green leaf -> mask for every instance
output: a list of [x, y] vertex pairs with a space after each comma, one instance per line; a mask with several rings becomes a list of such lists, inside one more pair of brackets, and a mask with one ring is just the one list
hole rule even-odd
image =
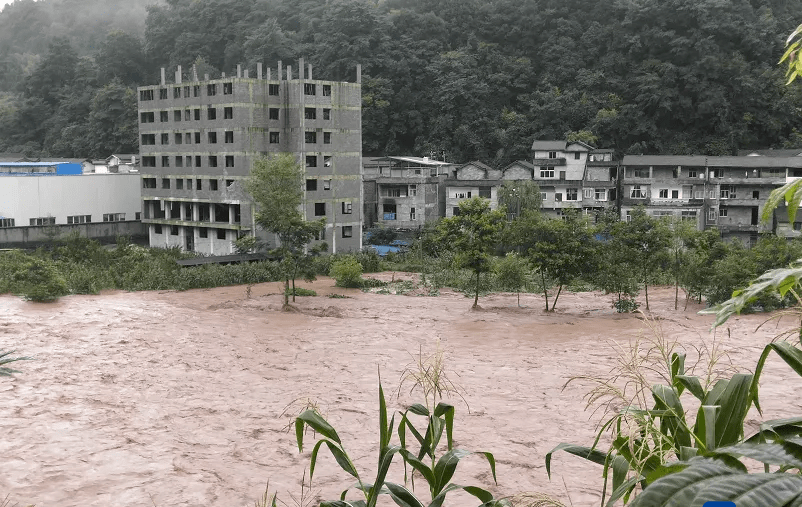
[[328, 447], [335, 459], [342, 469], [354, 477], [358, 479], [359, 477], [357, 472], [347, 455], [342, 449], [329, 440], [322, 440]]
[[[379, 467], [376, 475], [375, 484], [381, 485], [384, 484], [386, 476], [395, 454], [402, 449], [398, 446], [386, 446], [380, 453]], [[376, 498], [384, 492], [380, 489], [371, 490], [367, 500], [369, 505], [376, 505]]]
[[637, 475], [625, 481], [612, 491], [611, 496], [606, 505], [607, 507], [611, 507], [620, 499], [624, 497], [628, 497], [637, 485], [639, 481], [643, 480], [643, 476]]
[[758, 361], [752, 382], [750, 392], [751, 397], [754, 401], [756, 409], [762, 414], [758, 399], [758, 382], [767, 358], [771, 351], [775, 351], [798, 375], [802, 376], [802, 350], [785, 341], [779, 341], [768, 344], [764, 349]]
[[434, 413], [435, 417], [444, 416], [446, 429], [448, 449], [450, 451], [453, 447], [453, 429], [455, 410], [455, 406], [442, 402], [436, 406]]
[[802, 445], [792, 441], [777, 441], [773, 442], [759, 443], [743, 442], [730, 446], [716, 449], [715, 454], [725, 454], [738, 457], [747, 457], [770, 465], [789, 466], [802, 470]]
[[704, 405], [700, 407], [703, 415], [705, 427], [704, 441], [706, 450], [712, 450], [716, 448], [716, 437], [717, 413], [720, 408], [718, 405]]
[[299, 420], [313, 428], [316, 432], [341, 445], [340, 439], [337, 433], [331, 425], [315, 411], [310, 409], [302, 413], [296, 420], [296, 437], [298, 434], [298, 422]]
[[396, 504], [401, 507], [424, 507], [422, 503], [408, 490], [404, 487], [394, 483], [386, 482], [385, 485], [389, 491], [391, 497]]
[[789, 474], [737, 474], [713, 481], [698, 493], [693, 505], [701, 506], [708, 501], [734, 501], [738, 507], [784, 507], [792, 500], [802, 494], [802, 477]]
[[449, 484], [446, 488], [431, 501], [428, 507], [438, 507], [442, 506], [447, 494], [452, 491], [459, 489], [463, 490], [468, 493], [477, 498], [482, 502], [482, 505], [492, 504], [494, 500], [493, 495], [489, 492], [481, 488], [472, 486], [463, 486], [455, 484]]
[[414, 404], [406, 409], [410, 412], [414, 413], [414, 414], [423, 416], [427, 417], [430, 415], [428, 409], [424, 406], [420, 404]]
[[560, 443], [560, 444], [547, 453], [545, 458], [547, 475], [551, 478], [550, 466], [553, 453], [560, 451], [564, 451], [598, 464], [604, 466], [607, 460], [607, 454], [593, 448], [566, 443]]
[[740, 440], [743, 434], [744, 421], [751, 404], [750, 388], [753, 380], [752, 374], [734, 374], [718, 402], [721, 408], [717, 415], [716, 428], [716, 447], [732, 444]]
[[313, 477], [317, 459], [318, 453], [321, 446], [326, 440], [322, 439], [317, 442], [313, 448], [311, 455], [310, 462], [310, 484], [312, 481]]
[[466, 450], [452, 449], [441, 456], [437, 462], [433, 470], [435, 479], [434, 487], [432, 491], [435, 496], [441, 492], [451, 479], [461, 458], [468, 456], [472, 453]]
[[621, 486], [625, 481], [630, 468], [629, 462], [621, 456], [615, 456], [612, 461], [613, 479], [613, 490], [615, 490]]
[[655, 408], [658, 410], [669, 410], [673, 415], [661, 417], [661, 431], [668, 436], [672, 436], [677, 453], [680, 446], [691, 446], [691, 437], [686, 428], [684, 411], [676, 389], [672, 387], [658, 384], [652, 387], [652, 392], [653, 396], [656, 401]]
[[734, 470], [722, 464], [711, 461], [696, 464], [678, 472], [663, 477], [650, 484], [630, 505], [630, 507], [690, 507], [698, 492], [707, 485], [715, 481], [722, 476], [737, 474]]
[[431, 487], [435, 484], [436, 479], [433, 470], [407, 450], [401, 448], [400, 453], [402, 457], [413, 469], [417, 470]]
[[676, 375], [676, 381], [680, 384], [686, 389], [695, 397], [701, 401], [705, 398], [705, 393], [703, 388], [697, 376], [681, 375]]
[[775, 435], [785, 438], [792, 436], [802, 435], [802, 417], [793, 417], [766, 421], [762, 423], [758, 432], [745, 440], [752, 443], [765, 441], [767, 437]]
[[389, 443], [391, 436], [391, 428], [388, 427], [387, 422], [387, 410], [386, 403], [381, 383], [380, 381], [379, 386], [379, 409], [380, 449], [384, 449]]

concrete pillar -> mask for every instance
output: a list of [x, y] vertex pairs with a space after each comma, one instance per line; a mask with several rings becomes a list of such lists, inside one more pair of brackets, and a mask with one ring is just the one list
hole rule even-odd
[[249, 69], [245, 69], [243, 73], [243, 77], [246, 79], [250, 78], [249, 77]]
[[312, 70], [312, 64], [308, 64], [308, 79], [311, 80], [313, 79]]
[[215, 204], [213, 203], [209, 203], [210, 211], [210, 222], [213, 223], [216, 221], [216, 215]]
[[356, 83], [361, 84], [361, 64], [357, 64], [356, 73]]
[[288, 65], [286, 69], [287, 73], [287, 80], [290, 81], [292, 80], [292, 74], [291, 65]]
[[242, 76], [242, 71], [241, 64], [237, 64], [237, 78], [241, 78]]
[[221, 75], [222, 78], [225, 78], [226, 77], [226, 73], [224, 72], [222, 72]]
[[194, 64], [193, 63], [192, 69], [193, 81], [197, 82], [198, 81], [197, 66]]
[[229, 204], [229, 224], [232, 225], [234, 224], [234, 218], [235, 212], [234, 214], [235, 205], [231, 204]]
[[160, 83], [161, 85], [165, 85], [166, 83], [166, 72], [164, 67], [161, 68], [160, 77]]
[[179, 65], [177, 66], [175, 84], [181, 84], [182, 82], [182, 67], [183, 66]]
[[281, 60], [279, 60], [278, 63], [278, 79], [279, 81], [282, 80], [283, 72], [283, 64]]
[[299, 70], [298, 74], [298, 78], [302, 80], [305, 79], [304, 73], [305, 69], [304, 58], [300, 58], [299, 60], [299, 64], [298, 68]]
[[257, 70], [257, 79], [261, 80], [263, 75], [262, 62], [257, 62], [256, 68]]
[[192, 203], [192, 221], [197, 222], [199, 221], [199, 207], [198, 203]]
[[653, 166], [649, 166], [649, 178], [652, 179], [653, 177]]
[[205, 73], [204, 76], [204, 80], [207, 81], [211, 78], [210, 77], [208, 73]]
[[271, 71], [272, 69], [268, 67], [267, 70], [266, 78], [268, 81], [271, 80]]

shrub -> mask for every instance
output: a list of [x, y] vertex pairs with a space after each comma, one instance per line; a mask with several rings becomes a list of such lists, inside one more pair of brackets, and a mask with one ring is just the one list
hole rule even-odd
[[358, 288], [362, 286], [362, 267], [355, 257], [351, 256], [345, 256], [335, 261], [330, 268], [330, 276], [334, 278], [338, 287]]
[[45, 302], [57, 300], [61, 296], [69, 294], [69, 290], [64, 279], [59, 273], [54, 263], [50, 260], [33, 257], [29, 257], [17, 266], [17, 270], [11, 274], [11, 284], [15, 293], [27, 300], [41, 302]]
[[304, 288], [296, 287], [294, 290], [290, 289], [286, 291], [288, 295], [293, 296], [291, 295], [298, 296], [317, 296], [316, 291]]

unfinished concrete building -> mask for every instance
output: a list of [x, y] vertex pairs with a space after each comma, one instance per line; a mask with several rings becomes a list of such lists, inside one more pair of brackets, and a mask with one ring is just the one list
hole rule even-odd
[[[254, 209], [242, 187], [256, 158], [273, 153], [293, 153], [305, 170], [304, 215], [309, 220], [326, 218], [326, 229], [318, 241], [327, 241], [331, 253], [359, 250], [361, 246], [361, 76], [357, 65], [355, 83], [313, 80], [311, 64], [307, 68], [301, 58], [296, 76], [291, 67], [279, 63], [276, 69], [263, 69], [258, 63], [254, 78], [238, 66], [236, 76], [199, 79], [194, 68], [187, 79], [178, 66], [173, 83], [167, 83], [163, 68], [160, 85], [138, 87], [138, 101], [143, 209], [143, 223], [147, 224], [151, 246], [166, 247], [178, 246], [185, 250], [224, 256], [233, 252], [232, 241], [243, 235], [259, 233], [254, 220]], [[264, 237], [270, 244], [274, 238]]]

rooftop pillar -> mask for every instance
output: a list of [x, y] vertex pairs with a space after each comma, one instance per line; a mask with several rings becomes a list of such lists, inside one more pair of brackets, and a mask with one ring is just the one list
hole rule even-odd
[[257, 62], [256, 68], [257, 70], [257, 79], [261, 80], [263, 75], [263, 73], [262, 62]]

